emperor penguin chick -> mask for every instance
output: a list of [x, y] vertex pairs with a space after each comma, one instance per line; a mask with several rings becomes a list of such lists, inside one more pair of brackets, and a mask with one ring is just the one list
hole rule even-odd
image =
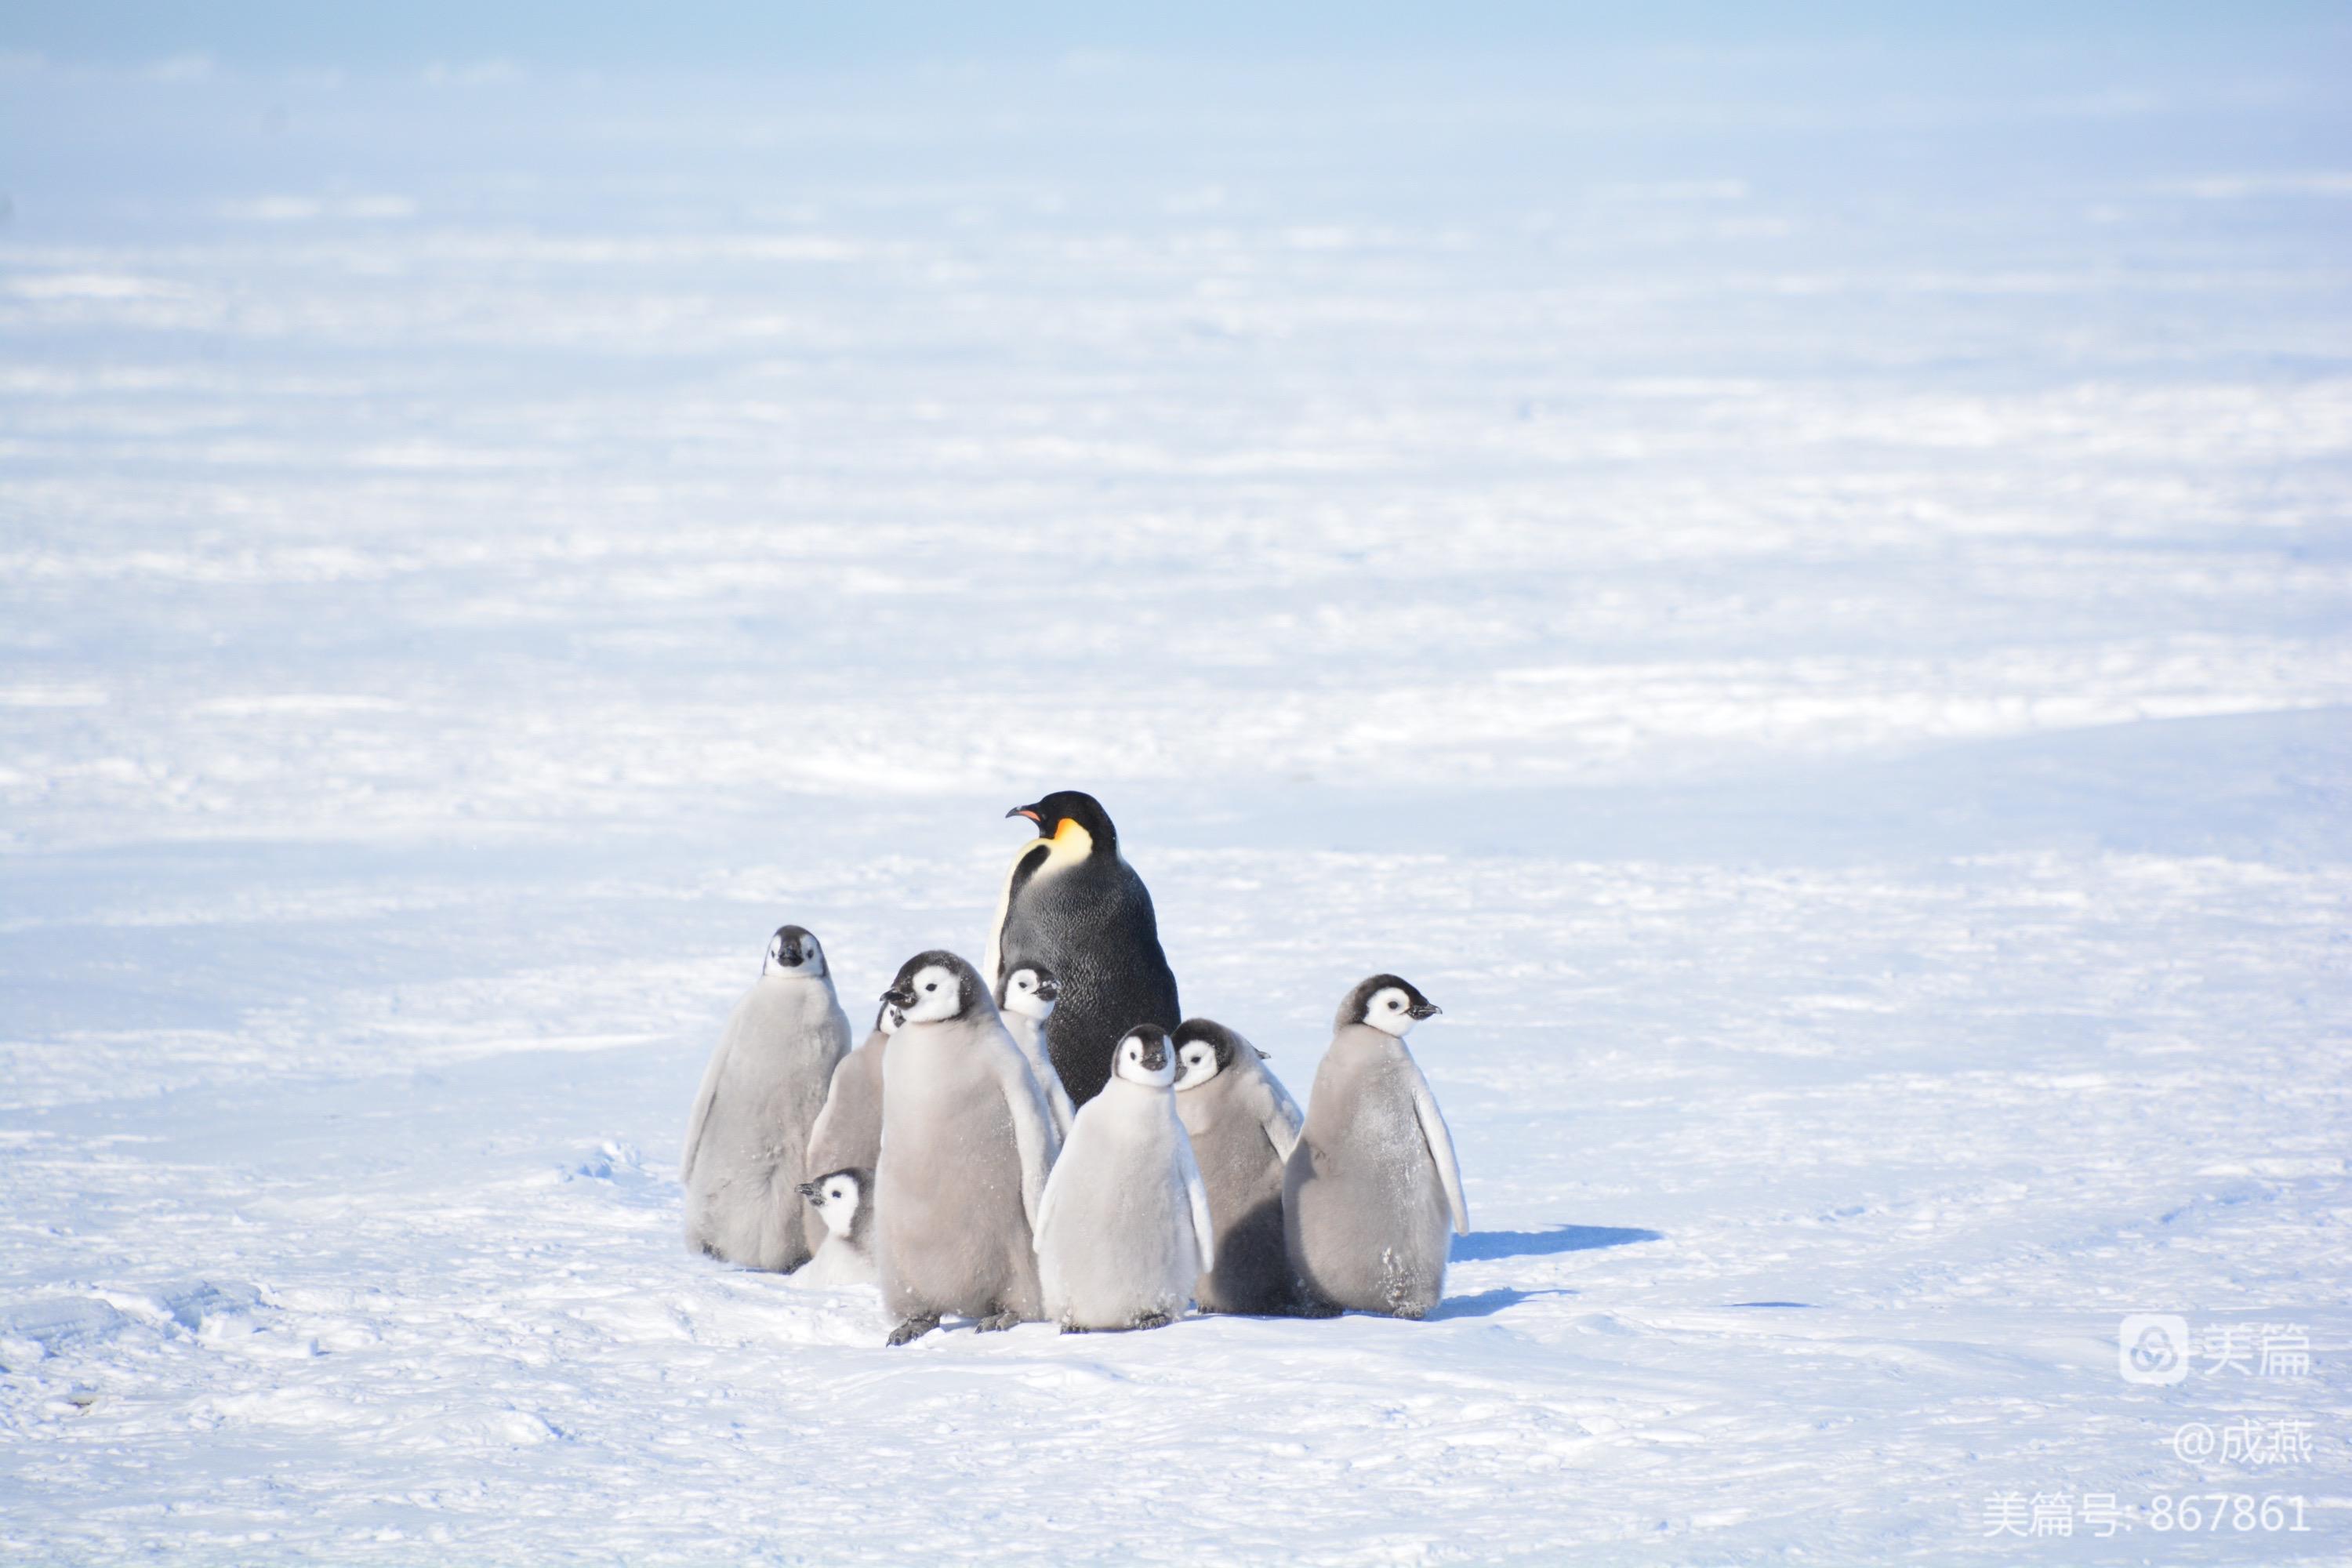
[[1058, 1145], [1045, 1098], [971, 964], [952, 953], [932, 950], [907, 961], [884, 998], [906, 1017], [885, 1056], [881, 1147], [877, 1173], [875, 1254], [886, 1307], [900, 1319], [888, 1342], [900, 1345], [928, 1331], [949, 1313], [975, 1317], [982, 1331], [1003, 1329], [1042, 1315], [1033, 1229]]
[[804, 1152], [835, 1070], [847, 1047], [848, 1031], [819, 942], [803, 927], [779, 927], [769, 944], [760, 978], [734, 1009], [702, 1077], [680, 1160], [688, 1246], [748, 1268], [788, 1271], [807, 1261], [811, 1249], [803, 1206], [796, 1194]]
[[1467, 1234], [1468, 1218], [1452, 1139], [1430, 1088], [1402, 1038], [1414, 1024], [1441, 1011], [1409, 983], [1383, 973], [1353, 987], [1339, 1010], [1335, 1035], [1317, 1072], [1304, 1129], [1285, 1166], [1284, 1205], [1287, 1256], [1311, 1306], [1421, 1319], [1440, 1301], [1449, 1247], [1448, 1228]]
[[1206, 1192], [1171, 1092], [1176, 1068], [1168, 1036], [1157, 1026], [1133, 1027], [1117, 1045], [1112, 1079], [1076, 1115], [1068, 1146], [1049, 1179], [1038, 1218], [1037, 1247], [1045, 1311], [1067, 1331], [1159, 1327], [1181, 1315], [1198, 1280], [1216, 1264], [1215, 1237]]
[[827, 1234], [809, 1265], [793, 1277], [797, 1282], [827, 1289], [876, 1284], [877, 1273], [871, 1252], [874, 1181], [872, 1169], [845, 1169], [830, 1172], [799, 1186], [800, 1194], [822, 1218]]
[[[890, 1003], [883, 1002], [868, 1037], [835, 1067], [822, 1109], [811, 1131], [803, 1169], [811, 1179], [845, 1169], [867, 1171], [865, 1197], [870, 1205], [873, 1195], [872, 1172], [877, 1164], [881, 1140], [884, 1059], [889, 1037], [899, 1027], [903, 1017]], [[822, 1205], [812, 1208], [811, 1237], [813, 1247], [821, 1245], [828, 1226]]]
[[1302, 1113], [1283, 1085], [1263, 1066], [1262, 1054], [1238, 1033], [1206, 1018], [1185, 1021], [1173, 1037], [1178, 1066], [1174, 1100], [1201, 1172], [1215, 1231], [1215, 1268], [1202, 1272], [1194, 1293], [1204, 1312], [1268, 1315], [1289, 1312], [1296, 1307], [1296, 1276], [1287, 1260], [1283, 1217], [1285, 1166], [1300, 1133]]
[[1047, 1099], [1057, 1135], [1066, 1141], [1075, 1111], [1071, 1100], [1055, 1068], [1045, 1039], [1045, 1026], [1054, 1012], [1059, 994], [1059, 982], [1045, 965], [1023, 962], [1011, 968], [1000, 984], [996, 998], [1003, 1021]]
[[1006, 814], [1034, 824], [1037, 837], [1021, 848], [1009, 868], [983, 960], [983, 972], [992, 985], [1015, 961], [1049, 964], [1060, 986], [1060, 1002], [1045, 1033], [1052, 1060], [1075, 1106], [1086, 1104], [1107, 1082], [1121, 1032], [1140, 1022], [1171, 1030], [1182, 1017], [1176, 982], [1158, 936], [1154, 906], [1143, 881], [1120, 853], [1118, 833], [1098, 800], [1079, 791], [1058, 791]]

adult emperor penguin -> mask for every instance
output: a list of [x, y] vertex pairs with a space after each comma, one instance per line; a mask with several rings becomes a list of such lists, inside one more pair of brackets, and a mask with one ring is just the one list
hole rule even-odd
[[1159, 1327], [1181, 1315], [1199, 1279], [1216, 1265], [1215, 1233], [1203, 1182], [1174, 1102], [1175, 1059], [1167, 1034], [1153, 1025], [1132, 1028], [1116, 1044], [1114, 1077], [1077, 1114], [1067, 1147], [1053, 1171], [1040, 1207], [1036, 1243], [1045, 1309], [1066, 1332]]
[[[803, 1170], [813, 1179], [842, 1169], [872, 1171], [877, 1165], [882, 1130], [884, 1057], [889, 1038], [903, 1019], [892, 1004], [884, 1001], [866, 1040], [843, 1058], [833, 1072], [822, 1109], [811, 1131]], [[815, 1207], [810, 1229], [813, 1251], [822, 1244], [828, 1226], [822, 1205]], [[865, 1198], [873, 1201], [870, 1178]]]
[[801, 1195], [822, 1218], [827, 1234], [808, 1266], [793, 1276], [796, 1283], [825, 1288], [876, 1284], [877, 1275], [871, 1251], [874, 1176], [871, 1169], [844, 1169], [831, 1172], [800, 1185]]
[[1367, 978], [1349, 992], [1337, 1016], [1335, 1035], [1318, 1069], [1303, 1131], [1285, 1167], [1284, 1206], [1287, 1256], [1311, 1306], [1421, 1319], [1439, 1302], [1449, 1247], [1448, 1226], [1466, 1235], [1468, 1218], [1452, 1139], [1430, 1088], [1402, 1038], [1414, 1024], [1441, 1011], [1408, 982], [1386, 973]]
[[876, 1192], [876, 1258], [885, 1304], [900, 1320], [888, 1342], [897, 1346], [926, 1333], [949, 1313], [974, 1317], [985, 1331], [1039, 1318], [1042, 1309], [1033, 1237], [1040, 1201], [1059, 1145], [1044, 1096], [971, 964], [949, 952], [929, 951], [906, 961], [884, 998], [905, 1015], [884, 1058], [883, 1128]]
[[1082, 1105], [1099, 1092], [1110, 1075], [1115, 1047], [1126, 1030], [1143, 1022], [1171, 1030], [1181, 1018], [1177, 985], [1159, 941], [1152, 901], [1140, 878], [1120, 855], [1116, 829], [1098, 801], [1083, 792], [1059, 791], [1007, 813], [1034, 824], [1038, 837], [1017, 854], [1009, 870], [982, 967], [992, 985], [1002, 978], [1007, 956], [1048, 966], [1059, 981], [1061, 998], [1046, 1029], [1049, 1054], [1074, 1104]]
[[1269, 1316], [1291, 1311], [1296, 1304], [1296, 1276], [1287, 1259], [1283, 1216], [1285, 1166], [1298, 1138], [1303, 1118], [1290, 1094], [1263, 1064], [1262, 1054], [1239, 1034], [1205, 1017], [1187, 1020], [1172, 1037], [1178, 1064], [1174, 1100], [1203, 1180], [1215, 1232], [1215, 1268], [1202, 1273], [1194, 1293], [1202, 1311]]
[[749, 1268], [790, 1271], [807, 1260], [812, 1249], [803, 1207], [797, 1195], [804, 1152], [836, 1066], [847, 1047], [848, 1029], [819, 942], [805, 928], [785, 924], [771, 938], [760, 978], [737, 1005], [707, 1067], [693, 1106], [681, 1159], [686, 1234], [689, 1246]]
[[1057, 1136], [1066, 1141], [1076, 1110], [1046, 1049], [1044, 1027], [1055, 1011], [1059, 994], [1058, 982], [1050, 970], [1040, 965], [1015, 959], [997, 988], [996, 999], [1003, 1020], [1046, 1096]]

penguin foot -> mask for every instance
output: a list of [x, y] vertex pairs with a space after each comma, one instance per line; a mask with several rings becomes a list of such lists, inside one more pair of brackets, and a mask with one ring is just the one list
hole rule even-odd
[[940, 1320], [936, 1316], [909, 1317], [898, 1325], [888, 1337], [887, 1343], [891, 1348], [907, 1344], [937, 1328]]
[[1019, 1313], [1009, 1310], [1002, 1310], [981, 1318], [976, 1324], [976, 1330], [981, 1332], [996, 1331], [1010, 1330], [1025, 1320]]
[[1064, 1334], [1080, 1334], [1097, 1331], [1090, 1327], [1069, 1320], [1064, 1320], [1059, 1326], [1059, 1331]]
[[1296, 1316], [1307, 1319], [1328, 1319], [1343, 1315], [1345, 1310], [1339, 1305], [1312, 1299], [1307, 1299], [1298, 1302], [1295, 1309]]
[[1163, 1327], [1174, 1321], [1174, 1314], [1165, 1311], [1152, 1311], [1138, 1315], [1129, 1321], [1129, 1328], [1135, 1330], [1147, 1330]]

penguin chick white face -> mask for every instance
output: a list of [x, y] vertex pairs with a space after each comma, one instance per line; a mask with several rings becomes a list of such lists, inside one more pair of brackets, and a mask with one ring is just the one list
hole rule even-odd
[[1181, 1091], [1209, 1082], [1232, 1066], [1239, 1049], [1255, 1050], [1248, 1042], [1234, 1031], [1207, 1018], [1193, 1018], [1182, 1024], [1173, 1036], [1172, 1046], [1177, 1057], [1178, 1070], [1174, 1087]]
[[1115, 1059], [1115, 1072], [1118, 1079], [1153, 1088], [1169, 1088], [1174, 1081], [1176, 1068], [1174, 1057], [1167, 1034], [1154, 1026], [1141, 1026], [1129, 1031], [1119, 1042]]
[[845, 1169], [801, 1184], [799, 1190], [803, 1198], [818, 1210], [830, 1233], [851, 1237], [860, 1201], [861, 1186], [858, 1173], [853, 1169]]
[[812, 978], [824, 975], [827, 971], [821, 946], [812, 933], [796, 925], [784, 925], [772, 934], [763, 962], [761, 975], [779, 974], [801, 978]]
[[1178, 1050], [1179, 1069], [1174, 1087], [1180, 1091], [1193, 1088], [1216, 1077], [1223, 1066], [1213, 1047], [1207, 1040], [1196, 1039], [1185, 1043]]
[[1049, 971], [1034, 965], [1024, 965], [1014, 970], [1006, 979], [1000, 1003], [1003, 1010], [1043, 1023], [1051, 1016], [1059, 995], [1058, 983]]
[[1342, 1008], [1339, 1022], [1343, 1026], [1352, 1023], [1362, 1023], [1402, 1039], [1416, 1023], [1443, 1011], [1410, 983], [1393, 974], [1381, 974], [1370, 977], [1355, 987]]
[[929, 965], [918, 971], [907, 984], [911, 994], [902, 1003], [893, 997], [893, 1005], [900, 1011], [905, 1024], [934, 1022], [955, 1016], [962, 1009], [961, 979], [952, 970], [941, 965]]
[[969, 962], [945, 950], [931, 950], [908, 960], [881, 1000], [899, 1010], [905, 1025], [941, 1022], [985, 1010], [992, 1021], [996, 1010]]

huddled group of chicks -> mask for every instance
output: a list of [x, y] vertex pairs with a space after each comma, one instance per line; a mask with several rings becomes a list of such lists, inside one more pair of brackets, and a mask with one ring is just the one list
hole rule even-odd
[[1010, 813], [1037, 827], [1012, 865], [981, 967], [939, 949], [908, 959], [885, 994], [871, 1034], [856, 1050], [818, 939], [795, 924], [773, 933], [758, 982], [734, 1010], [698, 1088], [682, 1157], [688, 1245], [724, 1260], [831, 1285], [877, 1283], [903, 1345], [953, 1314], [991, 1331], [1041, 1319], [1071, 1331], [1159, 1327], [1186, 1311], [1326, 1317], [1349, 1309], [1420, 1319], [1439, 1301], [1451, 1237], [1469, 1224], [1449, 1130], [1403, 1037], [1437, 1009], [1410, 983], [1386, 973], [1360, 981], [1345, 996], [1305, 1115], [1245, 1037], [1207, 1018], [1183, 1021], [1148, 891], [1120, 854], [1111, 820], [1090, 795], [1062, 791]]

